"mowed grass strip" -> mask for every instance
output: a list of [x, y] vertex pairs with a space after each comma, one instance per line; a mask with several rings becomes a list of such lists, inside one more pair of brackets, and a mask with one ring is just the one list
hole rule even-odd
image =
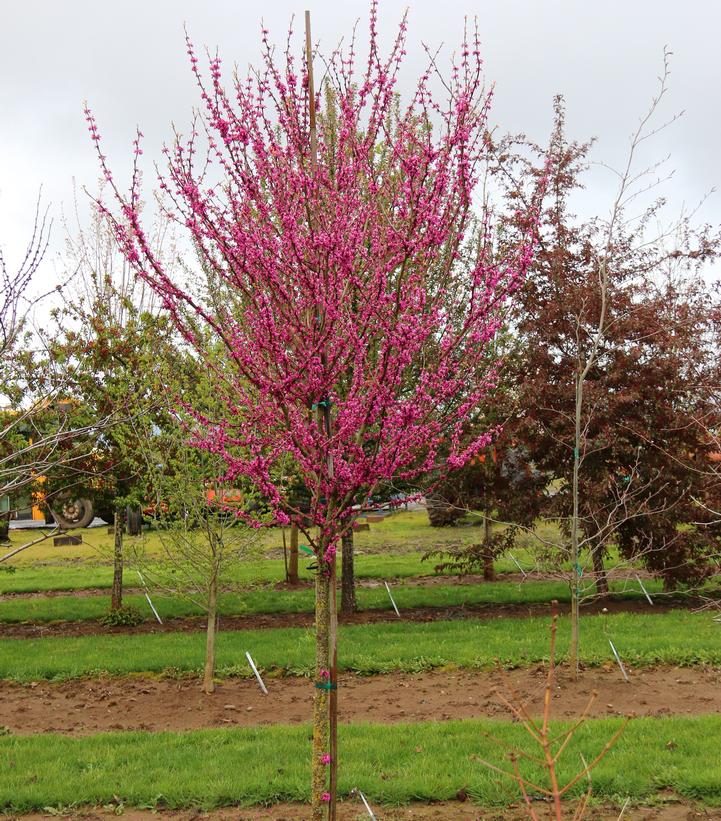
[[[109, 589], [112, 585], [113, 569], [111, 564], [100, 564], [88, 561], [81, 563], [61, 563], [49, 565], [18, 564], [13, 573], [0, 573], [0, 593], [24, 593], [66, 591], [92, 589]], [[356, 557], [356, 577], [361, 578], [403, 578], [433, 574], [435, 562], [431, 561], [422, 562], [422, 553], [381, 555], [361, 555]], [[229, 570], [227, 580], [231, 583], [244, 586], [268, 585], [284, 581], [285, 577], [284, 563], [282, 559], [257, 559], [238, 564]], [[126, 566], [123, 576], [125, 585], [138, 587], [139, 579], [136, 570]], [[299, 575], [302, 580], [311, 581], [315, 578], [313, 572], [307, 570], [308, 560], [304, 559], [299, 563]], [[518, 571], [509, 559], [508, 566], [500, 565], [501, 572]], [[527, 570], [531, 563], [526, 560]]]
[[[366, 674], [383, 673], [396, 670], [412, 672], [444, 667], [482, 668], [492, 666], [497, 658], [505, 666], [525, 666], [546, 660], [548, 653], [549, 620], [545, 618], [502, 618], [491, 620], [457, 620], [426, 623], [381, 623], [340, 627], [339, 634], [339, 669]], [[60, 680], [104, 673], [115, 675], [134, 673], [195, 673], [201, 669], [204, 655], [204, 636], [203, 632], [132, 635], [101, 635], [72, 638], [0, 639], [0, 678], [25, 682], [40, 679]], [[702, 663], [721, 664], [721, 629], [708, 614], [674, 611], [662, 614], [617, 614], [610, 616], [589, 616], [581, 620], [581, 660], [591, 666], [613, 661], [609, 637], [627, 665], [667, 664], [689, 666]], [[220, 632], [217, 641], [217, 674], [249, 676], [244, 653], [249, 650], [260, 667], [273, 674], [309, 675], [313, 667], [314, 638], [312, 630], [296, 628]], [[562, 659], [568, 650], [569, 620], [563, 617], [559, 623], [559, 654]]]
[[[52, 735], [0, 738], [0, 807], [13, 813], [46, 808], [104, 804], [116, 796], [129, 805], [173, 807], [245, 805], [309, 799], [309, 726], [278, 726], [254, 729], [210, 730], [180, 733], [121, 733], [75, 738]], [[451, 799], [463, 787], [477, 803], [487, 806], [505, 805], [519, 798], [515, 785], [483, 767], [479, 757], [506, 767], [503, 749], [488, 740], [487, 735], [531, 753], [536, 752], [523, 728], [509, 722], [457, 721], [393, 725], [353, 725], [340, 727], [340, 754], [339, 791], [345, 796], [356, 786], [376, 805]], [[637, 719], [630, 724], [611, 751], [593, 772], [594, 798], [616, 801], [648, 799], [663, 789], [711, 804], [721, 803], [721, 762], [716, 743], [721, 734], [721, 716], [702, 718]], [[620, 724], [618, 718], [588, 721], [561, 757], [560, 780], [565, 783], [581, 769], [580, 754], [591, 762]], [[522, 761], [523, 772], [533, 781], [543, 783], [538, 766]], [[572, 791], [576, 796], [587, 788], [584, 779]]]
[[[413, 585], [409, 582], [392, 587], [392, 594], [399, 608], [430, 607], [434, 608], [494, 605], [540, 604], [556, 599], [562, 602], [570, 601], [570, 588], [562, 582], [528, 582], [522, 584], [502, 583]], [[97, 619], [107, 614], [110, 606], [110, 595], [91, 596], [58, 595], [50, 597], [0, 599], [0, 623], [74, 621]], [[219, 603], [221, 615], [279, 614], [312, 613], [314, 609], [314, 591], [310, 589], [294, 590], [250, 589], [242, 592], [221, 594]], [[162, 619], [203, 615], [204, 610], [180, 596], [160, 595], [151, 591], [151, 598]], [[356, 597], [360, 610], [392, 608], [385, 586], [374, 588], [358, 588]], [[610, 587], [621, 599], [646, 601], [637, 582], [613, 582]], [[136, 593], [124, 595], [124, 604], [135, 607], [150, 621], [155, 619], [144, 596]], [[661, 582], [649, 580], [645, 585], [651, 594], [661, 591]], [[596, 588], [587, 585], [587, 593], [592, 594]]]
[[[14, 565], [15, 573], [0, 572], [0, 594], [14, 593], [56, 592], [93, 589], [109, 589], [112, 585], [113, 565], [87, 561], [82, 563], [32, 564]], [[355, 574], [358, 579], [406, 579], [421, 576], [436, 575], [434, 570], [437, 560], [422, 561], [423, 553], [413, 553], [356, 555], [355, 560]], [[227, 574], [227, 582], [241, 586], [271, 585], [285, 580], [284, 560], [266, 558], [247, 561], [232, 567]], [[518, 573], [518, 568], [510, 558], [500, 558], [495, 565], [498, 573]], [[126, 566], [123, 577], [125, 585], [135, 587], [140, 585], [136, 569]], [[314, 573], [306, 569], [310, 560], [304, 556], [299, 563], [299, 578], [309, 582], [314, 581]], [[514, 556], [527, 573], [531, 571], [533, 563], [526, 551], [520, 551]]]

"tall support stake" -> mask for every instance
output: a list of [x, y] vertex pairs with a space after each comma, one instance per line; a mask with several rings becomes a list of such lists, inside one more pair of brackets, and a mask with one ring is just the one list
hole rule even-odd
[[[336, 821], [337, 763], [337, 585], [335, 557], [326, 571], [322, 560], [328, 545], [322, 533], [319, 543], [318, 577], [316, 587], [316, 643], [317, 667], [324, 657], [329, 661], [327, 690], [321, 680], [317, 681], [314, 699], [313, 801], [312, 814], [313, 821], [322, 821], [325, 815], [324, 804], [328, 806], [327, 821]], [[306, 57], [308, 80], [310, 155], [311, 173], [315, 175], [317, 167], [317, 142], [316, 113], [310, 11], [305, 10]], [[329, 396], [319, 398], [317, 409], [318, 427], [329, 443], [332, 435], [332, 421]], [[325, 766], [329, 767], [328, 800], [324, 802], [319, 792], [322, 781], [325, 788]], [[334, 467], [331, 453], [328, 453], [326, 469], [328, 478], [332, 480]], [[315, 319], [322, 324], [322, 318], [319, 313]], [[325, 716], [320, 716], [324, 708], [328, 709]], [[331, 757], [326, 766], [326, 755]], [[324, 749], [326, 738], [329, 745]], [[324, 718], [325, 727], [320, 726]]]

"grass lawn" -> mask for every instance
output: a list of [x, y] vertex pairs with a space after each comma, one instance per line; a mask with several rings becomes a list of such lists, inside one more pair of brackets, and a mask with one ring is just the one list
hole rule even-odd
[[[269, 727], [170, 733], [117, 733], [78, 738], [50, 735], [0, 738], [0, 805], [5, 811], [18, 812], [110, 802], [115, 796], [131, 806], [205, 807], [309, 800], [309, 726], [277, 726]], [[535, 754], [523, 729], [512, 722], [458, 721], [385, 726], [369, 724], [340, 727], [339, 791], [343, 796], [358, 786], [374, 805], [450, 799], [463, 787], [475, 802], [487, 806], [505, 805], [519, 797], [514, 785], [484, 768], [478, 757], [503, 765], [503, 751], [484, 734]], [[721, 716], [698, 718], [635, 719], [627, 728], [610, 753], [593, 772], [594, 797], [621, 803], [628, 797], [641, 801], [667, 788], [686, 797], [714, 804], [721, 804], [721, 762], [716, 743], [721, 734]], [[560, 777], [564, 783], [578, 772], [581, 753], [590, 762], [618, 726], [618, 719], [597, 719], [584, 726], [561, 758]], [[532, 780], [541, 780], [537, 765], [523, 763], [524, 773]], [[583, 782], [575, 787], [575, 795], [586, 789]]]
[[[490, 668], [498, 658], [505, 666], [525, 666], [546, 660], [548, 652], [548, 618], [501, 618], [493, 620], [466, 620], [425, 623], [386, 623], [346, 626], [339, 628], [339, 669], [368, 674], [402, 670], [411, 672], [442, 667]], [[65, 679], [103, 673], [118, 675], [132, 673], [197, 673], [202, 667], [204, 652], [203, 632], [0, 640], [0, 677], [25, 682], [41, 679]], [[707, 614], [676, 611], [660, 614], [623, 614], [584, 617], [581, 622], [581, 660], [592, 666], [614, 661], [609, 644], [610, 636], [626, 664], [642, 666], [663, 663], [687, 666], [703, 663], [721, 665], [721, 627]], [[314, 639], [312, 629], [285, 628], [220, 633], [217, 640], [217, 667], [219, 675], [250, 675], [243, 653], [250, 651], [259, 666], [273, 674], [309, 675], [313, 666]], [[568, 645], [569, 619], [559, 619], [559, 657], [563, 659]]]
[[[451, 528], [431, 528], [425, 510], [398, 511], [380, 522], [371, 524], [369, 531], [356, 532], [354, 538], [356, 549], [360, 554], [407, 553], [421, 554], [435, 547], [468, 545], [481, 540], [482, 529], [474, 526], [462, 526]], [[84, 539], [81, 545], [55, 547], [50, 540], [39, 544], [18, 555], [12, 562], [17, 566], [46, 562], [108, 561], [112, 559], [113, 537], [104, 526], [76, 531]], [[282, 534], [279, 528], [261, 530], [262, 550], [282, 555]], [[125, 537], [129, 545], [142, 538], [148, 553], [152, 555], [161, 552], [158, 530], [150, 530], [142, 537]], [[525, 532], [517, 537], [518, 555], [514, 554], [521, 564], [531, 561], [526, 552], [533, 547], [534, 538]], [[536, 530], [541, 537], [547, 540], [559, 539], [558, 527], [553, 523], [538, 523]], [[13, 546], [18, 546], [38, 535], [37, 531], [24, 531], [10, 530], [10, 538]], [[498, 564], [501, 571], [512, 571], [518, 569], [509, 558]], [[420, 572], [432, 572], [434, 560], [422, 565]], [[282, 558], [276, 564], [278, 571], [273, 580], [282, 578]]]
[[[359, 551], [380, 552], [391, 549], [397, 552], [422, 552], [436, 545], [450, 545], [469, 544], [479, 539], [481, 530], [477, 527], [431, 528], [424, 510], [397, 513], [371, 525], [369, 531], [360, 531], [355, 534], [355, 543]], [[55, 547], [50, 539], [18, 555], [17, 564], [28, 562], [108, 558], [112, 557], [113, 536], [107, 532], [106, 526], [74, 531], [84, 539], [82, 545]], [[262, 547], [268, 551], [282, 551], [282, 534], [279, 528], [261, 530]], [[149, 554], [159, 553], [160, 549], [158, 530], [148, 530], [143, 537]], [[13, 545], [18, 545], [33, 537], [34, 531], [21, 531], [11, 530], [11, 541]], [[127, 537], [130, 543], [134, 537]]]
[[[480, 538], [479, 529], [474, 527], [431, 529], [424, 511], [398, 512], [372, 527], [369, 532], [358, 532], [355, 536], [356, 557], [355, 566], [357, 578], [393, 579], [433, 574], [437, 559], [421, 561], [424, 552], [435, 546], [470, 544]], [[55, 547], [49, 542], [40, 544], [17, 556], [9, 565], [15, 569], [14, 573], [0, 572], [0, 594], [108, 588], [112, 585], [112, 536], [107, 534], [106, 527], [80, 531], [84, 541], [80, 546]], [[228, 575], [228, 580], [242, 586], [275, 583], [284, 579], [281, 534], [276, 530], [263, 531], [264, 549], [275, 557], [252, 559], [233, 567]], [[536, 565], [530, 548], [532, 540], [529, 534], [519, 534], [512, 556], [501, 557], [496, 563], [498, 573], [518, 573], [514, 559], [528, 572]], [[152, 531], [141, 537], [150, 556], [160, 552], [158, 531]], [[552, 524], [539, 524], [536, 530], [545, 538], [552, 539], [558, 530]], [[11, 543], [16, 547], [33, 535], [28, 532], [11, 531]], [[125, 572], [125, 583], [135, 587], [138, 583], [137, 573], [128, 566]], [[310, 560], [302, 557], [300, 563], [300, 578], [311, 580], [313, 574], [306, 569]], [[140, 540], [128, 537], [126, 551], [129, 555]], [[610, 568], [618, 562], [613, 555], [606, 564]]]
[[[468, 585], [440, 584], [429, 586], [413, 586], [412, 579], [392, 587], [393, 596], [400, 610], [421, 607], [445, 607], [547, 603], [554, 599], [564, 602], [570, 601], [570, 588], [562, 582], [527, 582], [520, 584], [501, 582]], [[109, 611], [110, 596], [59, 596], [44, 598], [8, 598], [0, 601], [0, 623], [70, 621], [98, 619]], [[225, 593], [220, 596], [220, 615], [312, 613], [314, 608], [314, 589], [292, 590], [255, 589], [236, 593]], [[155, 594], [151, 590], [151, 598], [162, 619], [203, 615], [202, 609], [181, 597]], [[391, 609], [392, 605], [384, 586], [373, 588], [357, 588], [357, 601], [360, 609]], [[610, 588], [624, 599], [646, 601], [637, 582], [613, 582]], [[124, 604], [135, 607], [150, 621], [155, 619], [144, 596], [134, 593], [124, 595]], [[660, 592], [663, 583], [651, 580], [644, 584], [651, 594]], [[590, 595], [596, 589], [590, 584], [587, 588]]]
[[[18, 565], [12, 573], [0, 573], [0, 593], [23, 593], [53, 591], [66, 591], [99, 588], [109, 589], [112, 585], [113, 570], [111, 565], [88, 561], [84, 562], [53, 564]], [[357, 578], [403, 578], [433, 574], [433, 562], [421, 562], [422, 553], [405, 553], [401, 554], [363, 554], [356, 556], [355, 569]], [[244, 586], [273, 584], [285, 580], [283, 559], [254, 559], [232, 567], [227, 576], [229, 582]], [[136, 587], [139, 583], [136, 570], [126, 566], [124, 573], [124, 584]], [[310, 560], [302, 559], [299, 564], [300, 578], [309, 581], [314, 578], [313, 573], [306, 568]], [[507, 572], [516, 565], [503, 559], [499, 566]]]

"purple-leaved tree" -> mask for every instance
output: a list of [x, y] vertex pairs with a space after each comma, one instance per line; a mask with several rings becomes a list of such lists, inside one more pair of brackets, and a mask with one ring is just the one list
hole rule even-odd
[[[194, 444], [222, 457], [227, 467], [223, 482], [250, 481], [263, 493], [277, 524], [296, 523], [316, 553], [316, 642], [312, 768], [313, 819], [335, 818], [336, 770], [336, 548], [352, 520], [352, 506], [384, 481], [411, 480], [431, 469], [459, 467], [489, 443], [493, 430], [465, 434], [467, 418], [493, 390], [494, 370], [490, 346], [509, 296], [523, 279], [533, 253], [536, 208], [528, 209], [526, 237], [502, 258], [494, 257], [489, 223], [473, 211], [471, 196], [487, 161], [489, 93], [484, 89], [477, 33], [465, 37], [446, 77], [439, 77], [434, 57], [405, 105], [395, 89], [407, 42], [405, 17], [387, 56], [379, 53], [376, 2], [371, 4], [368, 60], [358, 69], [354, 44], [327, 57], [323, 83], [314, 89], [309, 18], [306, 13], [306, 46], [299, 61], [292, 53], [291, 38], [280, 62], [263, 30], [263, 65], [225, 88], [219, 58], [209, 58], [209, 77], [203, 74], [190, 39], [187, 48], [204, 107], [188, 137], [176, 136], [158, 179], [167, 216], [185, 230], [198, 258], [197, 275], [184, 281], [170, 274], [149, 244], [141, 215], [140, 132], [135, 141], [133, 178], [126, 194], [117, 186], [103, 156], [97, 125], [89, 110], [85, 115], [116, 205], [103, 205], [128, 261], [157, 294], [184, 337], [207, 363], [226, 412], [218, 419], [195, 413]], [[300, 476], [310, 495], [309, 510], [297, 510], [287, 492], [289, 473]], [[468, 264], [468, 243], [477, 249]]]

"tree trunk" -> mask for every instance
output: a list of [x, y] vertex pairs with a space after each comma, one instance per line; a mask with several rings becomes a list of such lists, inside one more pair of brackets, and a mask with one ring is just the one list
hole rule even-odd
[[571, 524], [571, 603], [571, 638], [569, 650], [569, 664], [574, 681], [578, 678], [579, 670], [580, 613], [579, 608], [580, 567], [579, 562], [579, 481], [581, 440], [582, 436], [581, 417], [583, 402], [583, 381], [585, 377], [585, 372], [580, 370], [580, 365], [576, 375], [575, 398], [574, 441], [572, 487], [572, 498], [573, 510]]
[[352, 528], [342, 537], [342, 570], [341, 593], [341, 614], [348, 615], [356, 612], [357, 608], [355, 589], [354, 568], [354, 545], [353, 532]]
[[490, 511], [486, 505], [484, 508], [484, 530], [483, 553], [483, 571], [484, 581], [492, 582], [496, 580], [493, 551], [492, 546], [492, 523], [490, 517]]
[[129, 536], [139, 536], [142, 532], [142, 512], [139, 507], [135, 507], [128, 505], [126, 508], [126, 514], [127, 532]]
[[113, 581], [111, 597], [111, 611], [116, 611], [121, 609], [122, 605], [123, 581], [123, 514], [117, 509], [114, 515], [114, 550]]
[[330, 754], [329, 697], [331, 684], [330, 679], [330, 669], [331, 665], [329, 640], [330, 636], [330, 577], [323, 572], [322, 559], [318, 558], [319, 568], [316, 577], [315, 626], [316, 630], [316, 654], [315, 687], [313, 697], [312, 781], [312, 821], [324, 821], [328, 802], [323, 799], [328, 791], [328, 772], [324, 757]]
[[0, 513], [0, 544], [10, 544], [9, 533], [10, 513], [9, 512], [5, 513]]
[[210, 582], [207, 617], [206, 642], [206, 651], [203, 684], [202, 688], [204, 693], [209, 694], [213, 693], [215, 689], [214, 679], [215, 665], [215, 646], [217, 615], [217, 606], [218, 576], [215, 572]]
[[609, 586], [607, 573], [605, 569], [603, 555], [603, 545], [593, 540], [591, 548], [591, 553], [595, 579], [596, 588], [596, 592], [599, 597], [606, 597], [609, 593]]
[[299, 554], [298, 545], [298, 526], [292, 523], [290, 533], [290, 545], [287, 578], [288, 583], [295, 585], [299, 584], [298, 565]]

